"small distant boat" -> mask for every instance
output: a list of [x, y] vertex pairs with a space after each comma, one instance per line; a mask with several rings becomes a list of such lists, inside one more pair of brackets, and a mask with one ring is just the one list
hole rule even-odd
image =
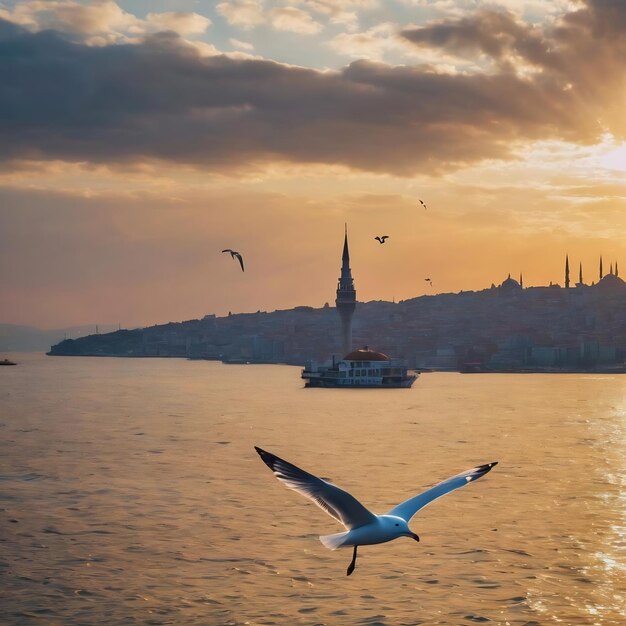
[[6, 359], [0, 360], [0, 366], [7, 366], [14, 365], [18, 364], [16, 363], [5, 358]]
[[302, 372], [302, 377], [306, 382], [304, 387], [347, 388], [409, 388], [419, 376], [419, 372], [410, 371], [405, 364], [382, 353], [372, 350], [365, 346], [346, 355], [342, 360], [325, 365], [317, 364], [312, 362], [308, 363]]

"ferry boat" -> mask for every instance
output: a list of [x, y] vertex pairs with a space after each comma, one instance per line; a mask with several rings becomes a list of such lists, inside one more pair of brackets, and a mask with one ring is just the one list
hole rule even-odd
[[419, 373], [408, 369], [404, 363], [397, 359], [393, 359], [382, 353], [372, 350], [367, 345], [363, 348], [353, 351], [337, 362], [333, 359], [332, 364], [320, 364], [312, 361], [307, 363], [302, 372], [302, 377], [305, 381], [305, 387], [347, 388], [409, 388], [418, 377]]

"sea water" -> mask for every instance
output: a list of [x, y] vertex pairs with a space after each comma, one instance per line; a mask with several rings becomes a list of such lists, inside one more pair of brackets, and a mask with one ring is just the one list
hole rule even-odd
[[[0, 623], [10, 625], [225, 624], [392, 625], [493, 623], [525, 626], [550, 624], [620, 626], [626, 623], [626, 375], [508, 375], [427, 373], [408, 390], [304, 389], [296, 366], [238, 365], [169, 359], [64, 358], [39, 355], [12, 355], [19, 365], [0, 369]], [[279, 483], [253, 450], [256, 444], [348, 490], [374, 512], [381, 513], [431, 485], [475, 465], [497, 460], [499, 464], [485, 477], [428, 505], [410, 523], [422, 542], [405, 539], [360, 549], [355, 574], [345, 577], [351, 550], [327, 551], [316, 537], [342, 530], [342, 526], [309, 501]]]

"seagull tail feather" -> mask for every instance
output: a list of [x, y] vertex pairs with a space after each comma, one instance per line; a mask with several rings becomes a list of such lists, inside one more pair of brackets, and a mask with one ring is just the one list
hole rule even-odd
[[343, 545], [343, 541], [348, 534], [348, 532], [342, 532], [334, 534], [321, 536], [319, 538], [323, 545], [327, 548], [331, 550], [335, 550]]

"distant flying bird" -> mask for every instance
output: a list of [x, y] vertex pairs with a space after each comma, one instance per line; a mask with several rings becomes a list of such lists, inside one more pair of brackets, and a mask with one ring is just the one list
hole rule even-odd
[[221, 251], [223, 252], [221, 253], [228, 252], [231, 254], [231, 258], [237, 258], [241, 266], [242, 271], [246, 271], [244, 269], [244, 263], [242, 257], [240, 253], [231, 249], [225, 249]]
[[379, 241], [381, 243], [379, 244], [384, 244], [386, 239], [387, 239], [390, 237], [386, 235], [383, 236], [378, 236], [374, 237], [374, 239]]
[[429, 283], [432, 288], [432, 280], [429, 278], [428, 278], [423, 279], [427, 282], [429, 282]]
[[419, 200], [419, 201], [424, 208], [425, 209], [427, 209], [427, 207], [424, 202], [420, 199]]
[[288, 487], [307, 497], [334, 518], [343, 524], [348, 531], [319, 537], [324, 546], [332, 550], [342, 547], [353, 547], [353, 558], [347, 570], [348, 576], [355, 570], [357, 547], [361, 545], [370, 545], [387, 542], [403, 536], [419, 541], [419, 537], [409, 529], [408, 522], [422, 508], [437, 498], [482, 477], [495, 466], [497, 462], [481, 465], [443, 481], [420, 494], [409, 499], [390, 510], [387, 514], [377, 515], [371, 512], [350, 494], [325, 480], [321, 479], [270, 453], [255, 446], [257, 453], [278, 479]]

